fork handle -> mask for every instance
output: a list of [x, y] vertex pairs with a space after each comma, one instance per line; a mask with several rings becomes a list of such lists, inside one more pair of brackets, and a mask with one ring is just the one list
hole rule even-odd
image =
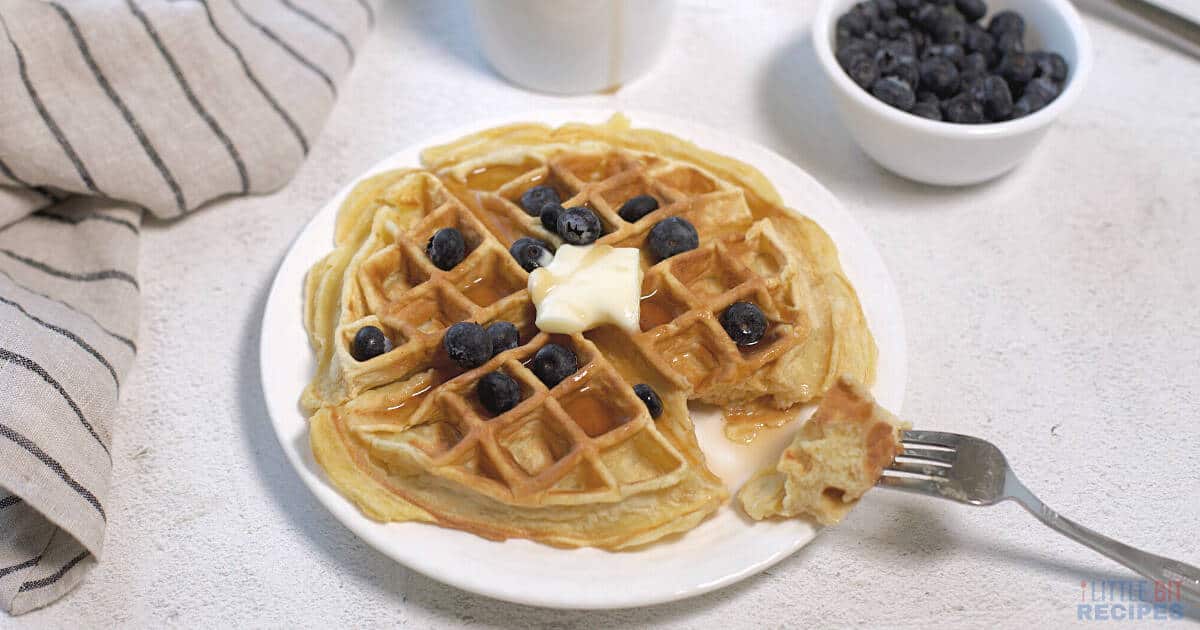
[[1110, 538], [1060, 515], [1042, 502], [1010, 474], [1005, 490], [1008, 498], [1013, 499], [1047, 526], [1103, 555], [1124, 565], [1146, 578], [1172, 586], [1178, 584], [1177, 596], [1181, 601], [1200, 607], [1200, 568], [1182, 562], [1143, 551]]

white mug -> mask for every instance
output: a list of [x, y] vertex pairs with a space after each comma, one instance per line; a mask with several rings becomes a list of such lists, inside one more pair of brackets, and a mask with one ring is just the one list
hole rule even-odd
[[674, 6], [673, 0], [474, 0], [473, 9], [475, 29], [483, 52], [497, 72], [514, 83], [538, 91], [561, 94], [578, 94], [616, 89], [644, 73], [665, 47]]

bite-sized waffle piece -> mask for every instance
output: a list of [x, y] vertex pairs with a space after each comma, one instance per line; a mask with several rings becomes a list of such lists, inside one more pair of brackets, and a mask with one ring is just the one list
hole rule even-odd
[[808, 517], [826, 525], [836, 524], [879, 479], [883, 471], [903, 449], [900, 443], [900, 431], [911, 427], [877, 405], [865, 387], [843, 378], [826, 393], [817, 409], [782, 454], [777, 466], [760, 472], [743, 486], [737, 497], [747, 515], [757, 520], [773, 517]]

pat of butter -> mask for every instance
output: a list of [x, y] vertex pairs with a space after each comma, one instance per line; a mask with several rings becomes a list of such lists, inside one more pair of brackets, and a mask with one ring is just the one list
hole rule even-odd
[[612, 324], [634, 333], [639, 329], [642, 270], [639, 262], [640, 254], [637, 248], [614, 248], [608, 245], [576, 246], [564, 244], [557, 249], [553, 259], [547, 266], [536, 269], [529, 276], [528, 288], [537, 311], [536, 326], [542, 331], [565, 334], [581, 332], [606, 324]]

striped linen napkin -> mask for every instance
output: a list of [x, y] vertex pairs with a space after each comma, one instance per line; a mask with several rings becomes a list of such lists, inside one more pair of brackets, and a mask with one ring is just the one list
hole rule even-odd
[[120, 386], [135, 356], [138, 321], [138, 235], [144, 211], [160, 218], [179, 217], [222, 196], [269, 192], [286, 183], [310, 149], [336, 98], [338, 80], [346, 75], [374, 20], [375, 0], [0, 0], [0, 606], [16, 615], [52, 602], [74, 587], [102, 552], [111, 475], [110, 443]]

